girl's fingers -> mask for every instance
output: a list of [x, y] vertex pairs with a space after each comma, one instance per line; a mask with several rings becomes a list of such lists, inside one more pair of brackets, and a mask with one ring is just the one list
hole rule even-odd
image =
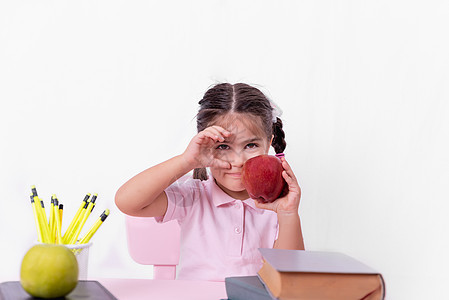
[[213, 140], [217, 142], [222, 142], [226, 139], [224, 138], [230, 135], [230, 132], [219, 126], [212, 126], [207, 128], [204, 131], [211, 134]]
[[255, 203], [256, 207], [263, 209], [276, 211], [275, 207], [274, 206], [273, 202], [271, 203], [262, 203], [255, 200]]
[[199, 141], [198, 139], [198, 144], [208, 147], [210, 147], [214, 145], [215, 143], [219, 142], [220, 137], [215, 134], [211, 132], [205, 131], [204, 131], [199, 134], [198, 135]]
[[203, 167], [214, 166], [222, 168], [227, 169], [231, 168], [231, 164], [224, 160], [214, 157], [213, 148], [215, 144], [220, 142], [224, 142], [226, 137], [230, 136], [232, 133], [220, 126], [210, 126], [198, 133], [192, 141], [193, 146], [192, 151], [199, 162], [200, 160]]
[[229, 169], [231, 168], [231, 164], [230, 163], [220, 159], [215, 159], [212, 164], [215, 166], [219, 167], [220, 168]]
[[285, 170], [282, 172], [282, 176], [289, 186], [292, 185], [293, 181], [292, 179]]
[[215, 125], [208, 128], [214, 129], [216, 130], [224, 136], [229, 136], [231, 133], [227, 130], [220, 126], [217, 126]]
[[299, 184], [294, 176], [293, 177], [291, 176], [284, 170], [282, 173], [283, 178], [284, 178], [287, 183], [289, 187], [289, 189], [300, 189], [300, 188]]
[[216, 142], [224, 139], [221, 135], [219, 131], [211, 127], [204, 129], [204, 133], [209, 137]]
[[215, 140], [217, 136], [217, 133], [211, 130], [205, 130], [201, 132], [204, 136], [209, 138]]
[[282, 158], [284, 170], [282, 173], [283, 178], [284, 178], [287, 183], [289, 191], [296, 193], [300, 195], [301, 193], [301, 189], [296, 177], [293, 171], [290, 166], [286, 161], [285, 158]]
[[295, 174], [294, 175], [293, 171], [288, 163], [285, 159], [286, 158], [282, 158], [282, 165], [288, 176], [292, 178], [295, 181], [297, 181]]
[[198, 133], [197, 136], [199, 140], [201, 144], [202, 143], [208, 139], [216, 143], [219, 142], [223, 142], [227, 136], [228, 137], [231, 133], [223, 128], [219, 126], [211, 126]]

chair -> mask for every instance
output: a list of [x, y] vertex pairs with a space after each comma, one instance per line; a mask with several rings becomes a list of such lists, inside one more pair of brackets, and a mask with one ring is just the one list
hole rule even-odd
[[179, 263], [180, 247], [180, 228], [177, 221], [171, 221], [164, 223], [157, 223], [153, 217], [136, 217], [125, 215], [128, 250], [133, 260], [139, 264], [148, 265], [153, 265], [153, 279], [175, 279], [176, 275], [176, 267]]

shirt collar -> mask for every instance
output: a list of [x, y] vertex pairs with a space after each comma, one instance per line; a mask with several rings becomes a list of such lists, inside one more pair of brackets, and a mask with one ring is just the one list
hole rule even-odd
[[231, 204], [240, 201], [245, 205], [246, 205], [257, 211], [259, 211], [263, 212], [264, 210], [256, 207], [254, 199], [250, 198], [243, 200], [234, 199], [223, 191], [217, 184], [212, 176], [208, 177], [210, 178], [211, 184], [210, 182], [212, 193], [212, 197], [213, 204], [217, 207], [227, 204]]

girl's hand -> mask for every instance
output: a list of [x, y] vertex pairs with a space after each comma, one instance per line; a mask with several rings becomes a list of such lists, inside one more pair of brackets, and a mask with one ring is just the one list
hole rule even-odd
[[231, 133], [223, 128], [219, 126], [210, 126], [205, 129], [192, 138], [187, 148], [181, 156], [182, 156], [192, 169], [197, 168], [210, 167], [231, 168], [230, 163], [217, 158], [214, 155], [215, 146], [217, 142], [223, 142], [225, 139], [225, 137], [229, 137]]
[[257, 201], [255, 201], [257, 207], [264, 209], [272, 210], [278, 214], [297, 214], [299, 206], [301, 194], [301, 190], [296, 178], [290, 166], [285, 159], [283, 156], [281, 159], [284, 170], [281, 174], [287, 183], [288, 187], [288, 191], [287, 194], [277, 199], [273, 202], [269, 203], [260, 203]]

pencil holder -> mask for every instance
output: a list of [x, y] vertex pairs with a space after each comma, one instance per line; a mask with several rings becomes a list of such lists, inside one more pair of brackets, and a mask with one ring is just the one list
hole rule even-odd
[[79, 280], [87, 280], [88, 272], [88, 266], [89, 250], [92, 244], [92, 242], [85, 244], [65, 245], [63, 245], [72, 250], [75, 255], [78, 262], [79, 272]]

